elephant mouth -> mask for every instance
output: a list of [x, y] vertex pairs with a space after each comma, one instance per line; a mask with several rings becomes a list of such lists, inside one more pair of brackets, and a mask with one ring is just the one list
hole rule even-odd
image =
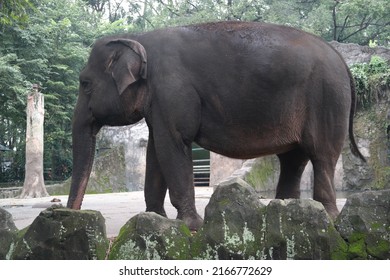
[[100, 124], [104, 126], [123, 126], [135, 124], [144, 118], [142, 114], [139, 112], [133, 112], [132, 114], [128, 115], [123, 114], [119, 115], [117, 114], [106, 117], [98, 118], [100, 117], [95, 117], [95, 121]]

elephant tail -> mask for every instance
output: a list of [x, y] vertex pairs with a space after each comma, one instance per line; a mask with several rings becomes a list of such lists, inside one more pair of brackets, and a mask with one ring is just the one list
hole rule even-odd
[[353, 128], [353, 123], [356, 107], [356, 91], [354, 79], [351, 72], [347, 65], [347, 69], [350, 81], [351, 93], [351, 104], [349, 122], [349, 132], [350, 148], [353, 154], [364, 162], [366, 162], [365, 158], [359, 150], [354, 137]]

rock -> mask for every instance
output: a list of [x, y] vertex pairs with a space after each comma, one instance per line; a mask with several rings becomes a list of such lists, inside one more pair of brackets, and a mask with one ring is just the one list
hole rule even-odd
[[298, 199], [284, 200], [272, 200], [267, 207], [261, 203], [255, 191], [250, 186], [240, 179], [236, 178], [217, 187], [206, 208], [204, 225], [193, 239], [192, 246], [192, 254], [194, 259], [274, 259], [278, 260], [293, 259], [342, 259], [346, 258], [347, 245], [336, 230], [332, 222], [321, 203], [313, 200], [302, 200]]
[[331, 41], [330, 44], [341, 54], [348, 65], [352, 65], [358, 63], [368, 63], [373, 55], [379, 56], [388, 61], [390, 61], [390, 49], [383, 47], [375, 47], [363, 46], [356, 44], [351, 43], [347, 44], [341, 43], [335, 41]]
[[144, 186], [146, 163], [146, 153], [149, 131], [146, 122], [143, 120], [138, 123], [133, 125], [121, 127], [104, 127], [97, 136], [97, 145], [99, 152], [95, 160], [91, 175], [91, 179], [87, 188], [98, 188], [103, 185], [106, 189], [109, 184], [113, 189], [119, 187], [119, 191], [138, 191], [143, 190]]
[[107, 148], [105, 149], [101, 148], [98, 153], [94, 162], [87, 188], [89, 192], [101, 193], [120, 192], [124, 192], [128, 191], [126, 187], [126, 180], [125, 157], [125, 151], [123, 146], [116, 146], [118, 147]]
[[223, 181], [227, 180], [229, 177], [233, 176], [234, 172], [241, 169], [244, 162], [244, 160], [230, 158], [211, 152], [210, 153], [210, 181], [209, 186], [215, 187]]
[[[343, 165], [344, 176], [342, 182], [342, 189], [346, 190], [357, 191], [361, 190], [365, 188], [371, 188], [371, 185], [374, 184], [374, 173], [371, 167], [367, 164], [355, 158], [357, 157], [353, 155], [350, 149], [349, 145], [345, 145], [343, 151], [342, 157]], [[366, 159], [370, 159], [370, 147], [373, 143], [367, 139], [357, 139], [357, 144], [359, 149]], [[371, 128], [377, 125], [371, 121], [373, 120], [363, 120], [362, 115], [355, 119], [356, 126], [360, 126], [364, 125]], [[366, 133], [359, 133], [362, 135], [369, 135]], [[372, 146], [372, 151], [374, 148]]]
[[[272, 192], [274, 191], [279, 179], [280, 168], [280, 164], [278, 158], [274, 155], [266, 156], [246, 161], [240, 171], [233, 173], [238, 175], [242, 174], [240, 177], [250, 184], [256, 191], [265, 192]], [[272, 198], [275, 196], [272, 194]]]
[[0, 208], [0, 230], [13, 231], [17, 231], [17, 229], [12, 218], [12, 215], [7, 211], [2, 208]]
[[129, 220], [121, 229], [117, 239], [114, 242], [108, 259], [120, 260], [124, 259], [135, 260], [156, 260], [163, 259], [165, 260], [174, 259], [178, 260], [183, 259], [190, 259], [190, 239], [191, 233], [187, 226], [181, 220], [171, 220], [161, 216], [152, 212], [138, 214]]
[[17, 229], [13, 221], [12, 216], [10, 213], [2, 208], [0, 208], [0, 260], [10, 259], [9, 258], [9, 252], [12, 251], [14, 244], [16, 240], [18, 230]]
[[258, 196], [252, 187], [240, 178], [233, 178], [232, 180], [221, 183], [216, 189], [211, 198], [205, 210], [205, 215], [204, 224], [195, 237], [192, 243], [192, 254], [195, 259], [257, 259], [261, 257], [261, 250], [259, 245], [264, 238], [262, 229], [264, 224], [265, 205], [260, 202]]
[[336, 227], [344, 239], [348, 241], [349, 245], [348, 252], [350, 259], [390, 259], [390, 190], [384, 190], [382, 191], [369, 191], [352, 195], [348, 198], [346, 203], [336, 221]]
[[288, 259], [313, 259], [317, 260], [332, 259], [345, 259], [346, 255], [347, 245], [336, 230], [329, 216], [321, 203], [310, 199], [298, 199], [278, 200], [276, 199], [271, 201], [267, 207], [265, 230], [264, 251], [264, 258], [269, 259], [283, 260]]
[[285, 200], [272, 200], [267, 207], [259, 201], [259, 197], [252, 187], [240, 178], [234, 178], [220, 184], [215, 190], [205, 211], [204, 224], [192, 238], [188, 229], [182, 221], [168, 219], [153, 213], [142, 213], [132, 218], [122, 228], [118, 237], [113, 244], [109, 259], [208, 259], [274, 259], [278, 260], [293, 259], [346, 259], [348, 246], [337, 231], [322, 204], [316, 201], [295, 199]]
[[51, 207], [41, 212], [40, 214], [26, 230], [16, 244], [12, 257], [14, 259], [58, 260], [70, 260], [75, 259], [80, 260], [105, 259], [106, 254], [108, 247], [108, 241], [106, 237], [105, 221], [100, 212], [89, 210], [74, 210], [63, 208]]

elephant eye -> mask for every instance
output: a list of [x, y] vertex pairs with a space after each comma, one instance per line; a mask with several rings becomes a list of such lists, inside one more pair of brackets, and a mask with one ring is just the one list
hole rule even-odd
[[92, 90], [91, 83], [90, 81], [85, 80], [81, 80], [80, 83], [80, 85], [83, 90], [86, 94], [90, 94]]

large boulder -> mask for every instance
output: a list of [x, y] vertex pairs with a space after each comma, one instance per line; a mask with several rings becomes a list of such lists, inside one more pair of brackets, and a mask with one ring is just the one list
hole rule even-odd
[[193, 237], [182, 221], [168, 219], [153, 213], [142, 213], [132, 218], [122, 229], [110, 252], [109, 259], [260, 259], [274, 259], [278, 260], [293, 259], [347, 259], [347, 244], [336, 230], [332, 221], [321, 203], [310, 199], [271, 200], [267, 207], [261, 202], [258, 195], [251, 186], [241, 179], [235, 178], [219, 184], [206, 207], [204, 224]]
[[382, 191], [369, 191], [352, 195], [348, 199], [339, 216], [336, 222], [336, 226], [342, 237], [349, 242], [348, 254], [350, 259], [390, 259], [390, 190], [384, 190]]
[[132, 218], [122, 227], [118, 236], [114, 242], [108, 259], [114, 259], [121, 260], [125, 259], [134, 260], [149, 260], [190, 259], [190, 239], [191, 233], [187, 226], [181, 220], [171, 220], [161, 216], [152, 212], [148, 212], [138, 214]]
[[260, 259], [262, 253], [260, 244], [264, 238], [264, 233], [263, 229], [265, 218], [265, 205], [259, 202], [259, 198], [253, 188], [240, 178], [233, 178], [233, 179], [222, 183], [217, 187], [210, 200], [205, 210], [205, 220], [203, 226], [194, 238], [192, 245], [192, 254], [195, 259]]
[[264, 257], [268, 259], [275, 259], [279, 260], [292, 259], [312, 259], [316, 260], [333, 259], [346, 259], [347, 245], [336, 230], [332, 222], [325, 209], [321, 203], [310, 199], [296, 199], [278, 200], [276, 199], [271, 201], [267, 207], [265, 230], [265, 238], [264, 243], [260, 245], [264, 247]]
[[340, 43], [336, 41], [331, 41], [330, 44], [341, 54], [348, 65], [352, 65], [358, 63], [368, 63], [374, 55], [379, 56], [388, 61], [390, 61], [390, 49], [383, 47], [375, 47], [363, 46], [356, 44], [351, 43], [347, 44], [343, 43]]
[[51, 207], [43, 211], [24, 232], [21, 236], [16, 245], [11, 258], [15, 259], [55, 260], [80, 260], [105, 259], [109, 243], [106, 236], [105, 221], [100, 212], [89, 210], [83, 210], [81, 211], [64, 208]]
[[9, 259], [10, 256], [10, 252], [12, 252], [13, 247], [16, 240], [18, 230], [17, 229], [15, 225], [11, 214], [7, 211], [2, 208], [0, 208], [0, 260]]
[[97, 137], [97, 145], [98, 153], [93, 166], [91, 174], [91, 179], [88, 184], [88, 188], [107, 189], [111, 189], [111, 191], [138, 191], [143, 190], [144, 186], [146, 162], [146, 151], [149, 131], [146, 122], [143, 120], [138, 123], [133, 125], [121, 127], [104, 127], [99, 133]]
[[205, 212], [205, 223], [193, 239], [192, 246], [192, 256], [196, 259], [274, 259], [278, 260], [293, 259], [346, 259], [347, 245], [335, 228], [329, 216], [321, 203], [310, 199], [271, 200], [267, 206], [261, 203], [256, 192], [241, 179], [236, 178], [218, 186], [211, 198]]

